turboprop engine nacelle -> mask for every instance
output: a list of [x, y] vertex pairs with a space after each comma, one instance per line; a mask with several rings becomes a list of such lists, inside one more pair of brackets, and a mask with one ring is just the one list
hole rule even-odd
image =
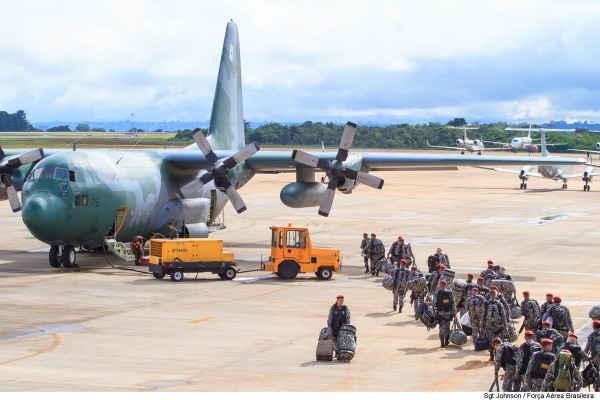
[[457, 138], [456, 143], [458, 146], [462, 146], [464, 145], [464, 141], [462, 139], [458, 139]]
[[534, 153], [538, 151], [538, 147], [535, 145], [531, 145], [530, 150], [533, 154]]
[[504, 151], [511, 151], [512, 147], [508, 144], [504, 144], [503, 147]]
[[283, 187], [280, 193], [280, 199], [285, 205], [291, 208], [299, 208], [319, 206], [326, 190], [326, 186], [318, 182], [292, 182]]
[[597, 150], [600, 150], [600, 142], [597, 142], [595, 146]]

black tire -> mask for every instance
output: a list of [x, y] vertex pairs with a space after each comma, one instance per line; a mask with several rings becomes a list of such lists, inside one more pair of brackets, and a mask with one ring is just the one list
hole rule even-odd
[[326, 280], [327, 280], [331, 279], [333, 272], [331, 268], [327, 267], [320, 267], [317, 274], [318, 274], [319, 279]]
[[528, 189], [527, 188], [527, 184], [524, 184], [523, 187], [524, 190]]
[[282, 279], [294, 279], [297, 275], [299, 272], [299, 265], [295, 262], [290, 260], [286, 260], [279, 264], [279, 277]]
[[76, 253], [74, 247], [71, 245], [67, 245], [63, 247], [62, 251], [62, 255], [61, 257], [63, 265], [66, 268], [71, 268], [75, 266], [76, 262]]
[[162, 279], [166, 276], [165, 275], [164, 273], [158, 273], [154, 272], [151, 274], [155, 277], [154, 278], [158, 279]]
[[225, 271], [223, 275], [226, 280], [233, 280], [236, 276], [237, 272], [236, 271], [233, 267], [228, 267]]
[[224, 273], [218, 273], [218, 276], [222, 279], [226, 279], [226, 277]]
[[176, 270], [177, 271], [172, 271], [170, 275], [171, 280], [175, 282], [179, 282], [182, 281], [183, 277], [183, 272]]
[[58, 246], [51, 246], [49, 253], [49, 262], [51, 267], [54, 268], [59, 268], [62, 264], [62, 256], [60, 252], [60, 247]]

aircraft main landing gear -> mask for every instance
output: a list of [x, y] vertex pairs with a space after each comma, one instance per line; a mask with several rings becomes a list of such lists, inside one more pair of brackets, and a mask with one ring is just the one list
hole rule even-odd
[[567, 183], [563, 183], [562, 188], [563, 189], [567, 189]]
[[49, 253], [49, 260], [50, 266], [54, 268], [58, 268], [62, 265], [66, 268], [73, 268], [76, 264], [76, 253], [74, 247], [71, 245], [67, 245], [63, 246], [51, 246]]
[[588, 184], [584, 184], [583, 190], [586, 191], [590, 191], [590, 185]]

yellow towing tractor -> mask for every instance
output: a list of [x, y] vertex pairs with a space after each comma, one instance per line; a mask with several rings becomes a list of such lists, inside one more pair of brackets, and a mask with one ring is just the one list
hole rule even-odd
[[300, 273], [314, 272], [319, 279], [327, 280], [331, 278], [334, 272], [341, 272], [340, 253], [340, 249], [329, 249], [312, 247], [308, 228], [293, 227], [290, 223], [287, 227], [272, 226], [271, 253], [268, 263], [261, 263], [261, 269], [268, 271], [272, 271], [282, 279], [294, 279]]
[[186, 239], [151, 239], [150, 244], [149, 270], [157, 280], [169, 275], [172, 281], [178, 282], [182, 280], [185, 273], [210, 272], [214, 274], [218, 274], [221, 279], [233, 280], [238, 272], [234, 267], [238, 265], [234, 260], [234, 253], [223, 252], [223, 240], [217, 239]]

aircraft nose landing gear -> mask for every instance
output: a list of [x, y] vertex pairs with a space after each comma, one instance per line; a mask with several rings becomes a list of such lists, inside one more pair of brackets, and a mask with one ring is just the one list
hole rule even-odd
[[58, 268], [62, 265], [66, 268], [71, 268], [76, 266], [76, 253], [74, 247], [71, 245], [67, 245], [63, 246], [51, 246], [49, 253], [49, 260], [50, 266], [54, 268]]

